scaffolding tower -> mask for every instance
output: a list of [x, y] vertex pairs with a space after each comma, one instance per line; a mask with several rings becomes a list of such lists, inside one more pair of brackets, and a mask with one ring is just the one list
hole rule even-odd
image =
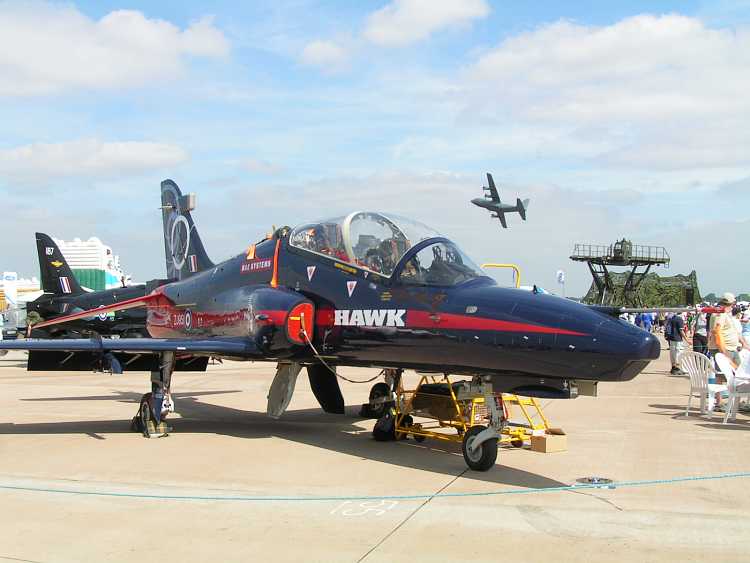
[[597, 289], [597, 302], [603, 305], [614, 299], [615, 285], [611, 274], [608, 268], [612, 266], [630, 268], [623, 290], [623, 298], [628, 306], [644, 306], [637, 292], [641, 283], [650, 270], [652, 266], [669, 265], [670, 259], [668, 252], [664, 247], [636, 245], [624, 238], [609, 246], [603, 245], [575, 244], [571, 260], [587, 263]]

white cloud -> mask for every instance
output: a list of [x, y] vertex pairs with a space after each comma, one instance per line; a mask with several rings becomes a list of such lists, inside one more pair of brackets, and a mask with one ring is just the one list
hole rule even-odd
[[280, 166], [267, 161], [250, 157], [240, 161], [239, 166], [242, 169], [249, 172], [267, 175], [275, 175], [283, 172], [283, 168]]
[[0, 2], [0, 96], [17, 96], [53, 94], [73, 89], [105, 89], [137, 86], [152, 80], [163, 80], [178, 77], [184, 72], [187, 57], [224, 57], [229, 51], [229, 44], [222, 32], [215, 27], [210, 18], [202, 18], [183, 30], [165, 20], [149, 19], [139, 11], [125, 10], [113, 11], [99, 20], [92, 20], [72, 6], [32, 2]]
[[346, 51], [343, 47], [332, 41], [328, 40], [315, 40], [305, 46], [301, 54], [301, 60], [305, 65], [321, 67], [324, 70], [330, 72], [336, 72], [345, 68], [347, 65], [349, 57]]
[[464, 72], [453, 78], [453, 87], [443, 86], [412, 100], [416, 113], [433, 116], [429, 127], [395, 145], [397, 157], [434, 150], [433, 156], [472, 154], [552, 159], [559, 158], [582, 165], [657, 171], [731, 169], [732, 176], [750, 167], [750, 40], [750, 28], [710, 28], [698, 19], [677, 15], [639, 15], [608, 26], [583, 26], [564, 20], [509, 37], [494, 48], [484, 52]]
[[425, 39], [435, 32], [449, 27], [465, 25], [473, 20], [486, 17], [491, 12], [486, 0], [394, 0], [390, 4], [368, 16], [363, 36], [372, 43], [389, 47], [400, 47]]
[[106, 142], [90, 139], [57, 143], [37, 143], [0, 151], [0, 174], [12, 180], [23, 182], [37, 182], [54, 179], [67, 178], [111, 178], [142, 173], [159, 168], [174, 166], [188, 160], [188, 153], [183, 149], [173, 145], [151, 142]]

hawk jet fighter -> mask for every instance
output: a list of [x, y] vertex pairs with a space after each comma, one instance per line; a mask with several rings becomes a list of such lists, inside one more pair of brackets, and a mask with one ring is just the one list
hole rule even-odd
[[[107, 306], [144, 296], [168, 280], [153, 280], [148, 283], [100, 291], [85, 290], [79, 283], [58, 246], [51, 237], [43, 233], [36, 233], [36, 239], [43, 295], [26, 304], [27, 320], [35, 318], [35, 323], [29, 322], [31, 338], [61, 338], [102, 337], [145, 338], [150, 337], [146, 327], [146, 312], [143, 308], [120, 311], [97, 312]], [[155, 354], [126, 355], [116, 352], [101, 353], [86, 351], [71, 352], [46, 350], [30, 350], [27, 367], [29, 371], [51, 370], [70, 371], [84, 371], [105, 369], [120, 374], [123, 370], [140, 371], [158, 369], [159, 356]], [[175, 368], [180, 371], [205, 371], [208, 359], [204, 357], [179, 358]], [[97, 310], [96, 314], [61, 324], [52, 324], [42, 328], [41, 321], [47, 321], [87, 310]]]
[[507, 228], [507, 224], [505, 216], [506, 213], [517, 212], [523, 220], [526, 220], [526, 210], [528, 209], [529, 199], [522, 200], [518, 197], [515, 206], [502, 203], [499, 196], [494, 180], [491, 174], [487, 172], [488, 186], [483, 188], [487, 194], [482, 198], [475, 198], [471, 200], [473, 204], [488, 210], [492, 213], [492, 218], [498, 218], [503, 228]]
[[175, 281], [159, 286], [148, 294], [97, 309], [40, 322], [41, 328], [109, 312], [144, 308], [149, 338], [55, 340], [45, 339], [0, 344], [0, 349], [115, 351], [161, 354], [160, 369], [151, 374], [151, 392], [143, 396], [135, 421], [146, 435], [171, 411], [170, 389], [175, 355], [183, 353], [240, 360], [273, 362], [278, 367], [268, 395], [268, 415], [279, 418], [290, 402], [298, 373], [306, 368], [314, 394], [326, 412], [344, 413], [344, 403], [335, 370], [342, 365], [385, 369], [392, 389], [403, 370], [467, 376], [474, 390], [485, 398], [489, 421], [468, 447], [472, 453], [495, 444], [500, 436], [502, 415], [492, 392], [511, 392], [527, 396], [571, 398], [588, 382], [631, 380], [660, 354], [659, 341], [647, 332], [594, 309], [559, 297], [497, 286], [454, 242], [423, 224], [388, 213], [366, 211], [280, 228], [226, 261], [214, 264], [208, 259], [189, 210], [189, 202], [170, 179], [161, 184], [167, 266]]

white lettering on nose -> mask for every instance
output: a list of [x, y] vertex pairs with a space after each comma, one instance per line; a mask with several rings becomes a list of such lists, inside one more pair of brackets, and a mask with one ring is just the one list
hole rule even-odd
[[391, 326], [401, 327], [405, 326], [403, 316], [406, 312], [406, 310], [387, 310], [388, 315], [386, 316], [388, 317], [386, 325]]
[[386, 310], [365, 310], [364, 312], [365, 324], [368, 326], [383, 326], [385, 322], [388, 311]]
[[349, 310], [335, 310], [335, 317], [334, 324], [340, 326], [345, 326], [349, 324]]
[[353, 326], [364, 326], [365, 323], [364, 320], [363, 310], [352, 310], [350, 316], [348, 325], [349, 324]]
[[395, 327], [405, 327], [404, 315], [408, 312], [404, 309], [388, 309], [360, 310], [356, 309], [354, 310], [335, 310], [334, 315], [334, 324], [338, 326], [365, 326], [380, 327], [384, 326]]

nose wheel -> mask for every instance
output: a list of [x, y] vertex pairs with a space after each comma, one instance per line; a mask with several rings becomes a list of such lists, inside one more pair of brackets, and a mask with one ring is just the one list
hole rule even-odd
[[472, 469], [478, 471], [487, 471], [495, 465], [497, 458], [497, 451], [498, 437], [494, 430], [481, 425], [477, 425], [471, 427], [464, 435], [462, 443], [462, 449], [464, 458], [467, 465]]

